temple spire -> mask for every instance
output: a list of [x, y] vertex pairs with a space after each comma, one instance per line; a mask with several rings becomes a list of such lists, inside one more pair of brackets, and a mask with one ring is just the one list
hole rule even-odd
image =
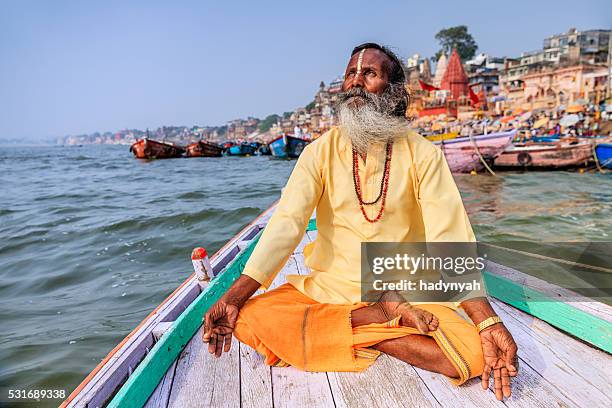
[[437, 61], [435, 73], [433, 81], [433, 85], [437, 87], [440, 87], [441, 82], [447, 67], [447, 60], [446, 56], [443, 52]]
[[466, 74], [462, 65], [460, 57], [455, 48], [453, 50], [450, 57], [449, 62], [441, 82], [440, 89], [449, 90], [451, 94], [451, 98], [457, 100], [462, 96], [467, 95], [469, 91], [467, 74]]

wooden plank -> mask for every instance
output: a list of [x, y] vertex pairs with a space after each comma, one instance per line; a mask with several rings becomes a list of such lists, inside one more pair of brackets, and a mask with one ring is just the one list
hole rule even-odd
[[499, 407], [500, 403], [496, 399], [494, 393], [489, 390], [485, 392], [482, 388], [480, 378], [476, 378], [469, 380], [464, 384], [460, 386], [453, 385], [446, 376], [421, 369], [417, 367], [413, 368], [426, 385], [429, 390], [433, 394], [443, 407], [476, 407], [480, 408], [491, 407]]
[[326, 373], [316, 372], [307, 372], [301, 371], [293, 367], [272, 367], [272, 378], [273, 400], [274, 407], [334, 407], [334, 401]]
[[607, 391], [612, 377], [612, 357], [562, 333], [544, 322], [498, 301], [492, 299], [492, 304], [517, 342], [521, 360], [532, 368], [547, 381], [557, 387], [557, 392], [574, 401], [580, 402], [580, 405], [592, 407], [599, 406], [612, 406], [612, 402]]
[[139, 365], [110, 403], [108, 407], [117, 407], [122, 406], [139, 407], [144, 404], [165, 374], [167, 370], [185, 346], [191, 339], [200, 326], [202, 317], [206, 310], [219, 299], [222, 295], [240, 275], [261, 234], [260, 232], [248, 248], [237, 256], [228, 267], [226, 271], [211, 281], [211, 282], [195, 301], [188, 306], [184, 313], [179, 316], [173, 325], [164, 335]]
[[578, 309], [566, 303], [556, 301], [533, 289], [516, 284], [508, 279], [489, 272], [483, 273], [488, 293], [492, 296], [548, 323], [612, 354], [612, 326], [609, 322]]
[[337, 407], [435, 407], [440, 405], [436, 397], [428, 388], [412, 366], [389, 356], [382, 354], [372, 366], [362, 373], [347, 372], [332, 372], [328, 373], [329, 380], [335, 403]]
[[241, 401], [241, 407], [247, 408], [273, 407], [272, 396], [272, 384], [270, 367], [265, 364], [263, 357], [250, 347], [241, 343], [239, 344], [240, 352], [240, 379]]
[[[333, 398], [326, 373], [318, 372], [307, 372], [296, 369], [292, 367], [271, 367], [273, 403], [275, 407], [292, 407], [299, 406], [326, 407], [334, 405]], [[297, 258], [303, 256], [299, 253], [295, 253], [290, 258], [271, 286], [273, 288], [285, 283], [287, 274], [300, 274], [303, 272], [298, 265]], [[305, 233], [302, 242], [311, 242]]]
[[[512, 394], [510, 398], [504, 400], [505, 405], [509, 407], [539, 408], [560, 407], [567, 407], [590, 406], [585, 404], [578, 399], [569, 398], [558, 390], [564, 385], [556, 384], [551, 384], [549, 381], [528, 365], [521, 361], [520, 372], [516, 379], [511, 382]], [[493, 383], [491, 379], [489, 393], [494, 394]]]
[[210, 407], [240, 407], [240, 380], [239, 357], [239, 342], [234, 337], [229, 353], [223, 353], [221, 357], [217, 358], [208, 353], [208, 344], [201, 342], [202, 328], [200, 328], [183, 351], [178, 360], [168, 406], [170, 408], [197, 407], [201, 406]]
[[176, 367], [176, 360], [168, 370], [166, 374], [146, 403], [144, 407], [147, 408], [166, 408], [168, 404]]

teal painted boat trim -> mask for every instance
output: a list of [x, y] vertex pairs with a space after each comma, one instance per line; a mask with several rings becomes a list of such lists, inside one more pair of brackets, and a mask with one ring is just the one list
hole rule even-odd
[[306, 231], [313, 231], [317, 230], [316, 221], [316, 219], [310, 219], [307, 227]]
[[145, 406], [144, 405], [171, 365], [194, 335], [201, 325], [203, 315], [227, 290], [241, 274], [262, 233], [262, 231], [252, 240], [246, 249], [239, 254], [223, 272], [213, 279], [198, 297], [192, 302], [154, 346], [108, 405], [108, 407], [124, 407], [128, 408]]
[[609, 353], [612, 353], [612, 323], [575, 308], [568, 303], [550, 298], [540, 292], [515, 283], [507, 279], [485, 271], [484, 278], [488, 293], [499, 300], [542, 320], [564, 331]]

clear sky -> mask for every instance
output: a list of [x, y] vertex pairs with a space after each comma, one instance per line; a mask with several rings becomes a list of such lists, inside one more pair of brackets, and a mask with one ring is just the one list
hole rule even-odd
[[126, 128], [155, 128], [162, 125], [219, 125], [236, 118], [288, 111], [311, 101], [320, 81], [327, 82], [342, 73], [352, 46], [365, 41], [375, 41], [391, 46], [404, 58], [417, 52], [425, 56], [433, 55], [439, 49], [433, 35], [440, 29], [458, 24], [466, 24], [482, 51], [498, 56], [518, 56], [521, 52], [541, 48], [544, 36], [567, 31], [569, 27], [584, 29], [612, 27], [612, 1], [600, 0], [424, 1], [256, 1], [59, 1], [0, 0], [0, 139], [12, 138], [35, 139]]

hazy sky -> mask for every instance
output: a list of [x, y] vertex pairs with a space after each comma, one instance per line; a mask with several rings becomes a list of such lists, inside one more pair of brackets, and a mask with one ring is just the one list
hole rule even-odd
[[541, 48], [544, 36], [566, 31], [571, 26], [583, 29], [612, 27], [612, 1], [518, 0], [502, 2], [488, 1], [312, 1], [287, 2], [255, 1], [58, 1], [0, 0], [0, 138], [41, 138], [126, 128], [153, 128], [163, 125], [218, 125], [235, 118], [288, 111], [311, 101], [320, 81], [327, 82], [342, 73], [352, 46], [365, 41], [380, 42], [391, 46], [404, 58], [414, 53], [430, 56], [439, 48], [433, 36], [442, 28], [462, 24], [467, 25], [482, 51], [498, 56], [517, 56], [523, 51]]

